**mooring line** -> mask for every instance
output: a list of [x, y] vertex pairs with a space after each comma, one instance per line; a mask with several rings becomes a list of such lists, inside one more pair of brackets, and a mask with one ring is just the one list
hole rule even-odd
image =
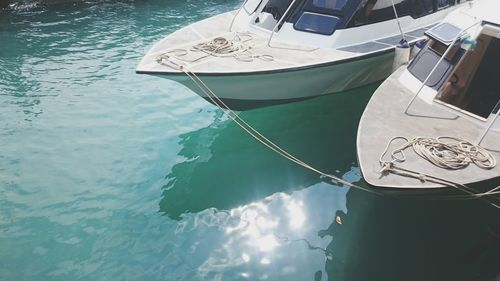
[[[356, 189], [380, 196], [409, 198], [418, 199], [422, 199], [422, 196], [406, 195], [400, 195], [394, 196], [393, 194], [383, 193], [377, 190], [363, 187], [322, 171], [301, 160], [288, 152], [270, 140], [249, 124], [231, 109], [192, 71], [187, 68], [183, 63], [172, 62], [170, 56], [163, 54], [157, 58], [157, 62], [166, 66], [175, 68], [182, 72], [209, 98], [212, 103], [218, 107], [243, 130], [256, 140], [276, 153], [286, 159], [292, 162], [331, 180], [336, 183], [351, 187]], [[483, 193], [479, 193], [478, 191], [464, 185], [455, 183], [433, 176], [416, 173], [410, 175], [409, 171], [399, 167], [395, 167], [394, 163], [390, 163], [391, 167], [387, 170], [396, 174], [400, 173], [405, 176], [409, 176], [437, 183], [457, 189], [468, 195], [454, 195], [437, 197], [431, 198], [438, 200], [461, 200], [482, 199], [496, 208], [500, 208], [500, 205], [494, 203], [487, 200], [483, 197], [499, 194], [500, 186]], [[230, 51], [224, 55], [230, 54]], [[238, 52], [235, 48], [234, 52]]]

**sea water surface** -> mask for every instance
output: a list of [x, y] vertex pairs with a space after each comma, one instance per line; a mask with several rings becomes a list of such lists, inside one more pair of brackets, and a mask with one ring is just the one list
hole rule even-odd
[[[171, 81], [133, 73], [139, 60], [153, 43], [186, 24], [236, 8], [241, 0], [146, 0], [124, 1], [81, 1], [52, 5], [28, 1], [0, 10], [0, 281], [101, 280], [342, 280], [346, 281], [435, 280], [499, 280], [498, 213], [481, 201], [416, 200], [381, 197], [332, 183], [278, 156], [244, 133], [219, 110], [187, 89]], [[358, 119], [377, 84], [343, 93], [296, 103], [243, 112], [241, 116], [269, 138], [312, 165], [349, 181], [364, 185], [356, 159], [355, 140]]]

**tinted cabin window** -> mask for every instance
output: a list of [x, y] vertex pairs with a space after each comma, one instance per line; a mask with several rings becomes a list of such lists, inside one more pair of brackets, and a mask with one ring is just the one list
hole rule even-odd
[[434, 12], [434, 5], [433, 0], [413, 0], [412, 7], [412, 16], [416, 18], [424, 16]]
[[496, 38], [491, 38], [491, 41], [471, 82], [466, 94], [467, 98], [464, 101], [466, 110], [487, 118], [491, 112], [496, 113], [498, 109], [494, 107], [500, 100], [500, 92], [498, 89], [498, 74], [500, 70], [500, 66], [498, 63], [500, 56], [500, 39]]
[[[396, 9], [399, 17], [410, 16], [417, 18], [431, 14], [437, 11], [454, 5], [461, 2], [458, 0], [405, 0], [395, 4]], [[359, 9], [347, 27], [359, 26], [390, 20], [395, 18], [393, 7], [389, 6], [381, 9], [373, 10], [370, 9], [368, 4], [378, 3], [376, 0], [372, 0], [367, 2], [366, 6]]]
[[339, 21], [339, 18], [332, 16], [313, 13], [308, 12], [304, 12], [297, 22], [295, 23], [294, 28], [298, 30], [326, 35], [330, 35], [333, 34]]
[[[449, 6], [453, 6], [453, 5], [461, 3], [461, 0], [436, 0], [438, 9], [445, 8]], [[469, 0], [464, 0], [467, 1]]]
[[427, 31], [426, 35], [432, 38], [426, 46], [417, 56], [407, 69], [421, 81], [424, 81], [434, 67], [443, 55], [449, 50], [446, 57], [441, 62], [427, 82], [427, 86], [437, 89], [442, 85], [443, 79], [460, 58], [463, 54], [464, 51], [460, 48], [460, 40], [451, 45], [460, 32], [459, 28], [453, 25], [447, 23], [443, 23]]
[[450, 6], [451, 2], [450, 0], [437, 0], [436, 2], [438, 10], [439, 9], [445, 8], [449, 6]]
[[[432, 40], [429, 44], [429, 49], [432, 49], [435, 53], [441, 57], [446, 52], [449, 47], [449, 46], [442, 43], [438, 41]], [[456, 43], [450, 50], [445, 58], [449, 61], [452, 61], [459, 52], [460, 50], [460, 44]]]
[[[395, 19], [394, 11], [392, 5], [381, 9], [373, 10], [370, 8], [378, 1], [368, 1], [365, 6], [360, 8], [349, 24], [349, 27], [358, 26], [380, 22]], [[406, 0], [395, 4], [395, 6], [399, 17], [403, 17], [411, 14], [411, 5], [410, 0]]]
[[297, 30], [314, 33], [325, 35], [332, 35], [338, 27], [342, 24], [342, 20], [345, 15], [348, 6], [352, 9], [356, 1], [342, 0], [306, 0], [303, 5], [300, 12], [298, 13], [293, 27]]
[[[446, 51], [449, 46], [436, 40], [431, 40], [426, 46], [409, 65], [408, 70], [417, 78], [422, 82], [424, 81]], [[460, 47], [460, 43], [455, 43], [446, 56], [440, 63], [427, 82], [426, 85], [437, 90], [441, 87], [453, 68], [460, 59], [464, 52]]]
[[[412, 62], [408, 69], [412, 74], [422, 82], [425, 80], [439, 60], [440, 56], [435, 52], [429, 49], [425, 50], [425, 48]], [[435, 89], [438, 89], [442, 84], [446, 75], [450, 71], [452, 66], [448, 60], [442, 60], [427, 82], [426, 85]]]
[[480, 35], [477, 40], [477, 45], [475, 49], [467, 53], [461, 62], [456, 68], [439, 94], [437, 95], [436, 99], [486, 119], [492, 112], [496, 113], [495, 107], [500, 99], [500, 91], [498, 91], [498, 74], [500, 71], [500, 64], [498, 64], [500, 57], [500, 39], [491, 37], [484, 35]]
[[347, 0], [312, 0], [312, 6], [316, 7], [317, 8], [321, 8], [336, 11], [342, 11], [345, 6], [347, 2]]
[[266, 5], [262, 11], [267, 13], [272, 14], [274, 19], [277, 20], [281, 19], [281, 18], [288, 7], [291, 4], [292, 0], [270, 0]]

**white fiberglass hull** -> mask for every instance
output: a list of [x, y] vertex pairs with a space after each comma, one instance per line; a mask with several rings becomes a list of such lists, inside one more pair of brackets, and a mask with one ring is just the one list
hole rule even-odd
[[[219, 98], [232, 109], [241, 110], [301, 100], [318, 96], [335, 93], [362, 86], [385, 79], [391, 72], [394, 52], [389, 50], [383, 53], [319, 65], [314, 65], [309, 67], [285, 69], [273, 71], [223, 74], [198, 74], [198, 76], [213, 92]], [[175, 74], [157, 73], [156, 76], [176, 81], [187, 87], [208, 101], [213, 103], [212, 99], [184, 73]]]
[[[202, 97], [213, 103], [205, 90], [200, 89], [182, 70], [196, 74], [211, 91], [233, 109], [241, 110], [305, 99], [355, 88], [385, 79], [391, 74], [395, 47], [401, 39], [396, 19], [340, 30], [330, 35], [315, 34], [296, 30], [290, 22], [285, 22], [280, 30], [275, 33], [265, 25], [266, 12], [249, 13], [242, 11], [224, 13], [192, 24], [176, 31], [154, 45], [142, 59], [136, 71], [141, 74], [148, 74], [176, 81], [186, 86]], [[421, 39], [427, 29], [439, 22], [452, 8], [441, 10], [429, 15], [416, 18], [408, 16], [400, 19], [407, 40], [412, 44]], [[224, 39], [231, 46], [238, 46], [235, 52], [218, 54], [211, 51], [199, 51], [199, 46], [212, 46], [217, 39]], [[262, 20], [257, 25], [256, 16]]]

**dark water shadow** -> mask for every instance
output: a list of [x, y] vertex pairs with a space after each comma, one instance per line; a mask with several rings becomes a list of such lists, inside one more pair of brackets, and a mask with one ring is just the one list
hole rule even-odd
[[[173, 166], [171, 170], [165, 177], [170, 181], [163, 188], [162, 198], [159, 205], [160, 211], [175, 219], [185, 212], [194, 213], [209, 208], [230, 209], [270, 195], [277, 192], [288, 192], [310, 186], [322, 180], [318, 175], [286, 160], [253, 139], [240, 129], [234, 122], [224, 121], [216, 121], [208, 127], [181, 135], [179, 143], [183, 147], [177, 155], [185, 160]], [[327, 172], [340, 176], [351, 169], [352, 165], [356, 162], [355, 145], [357, 125], [363, 109], [377, 85], [370, 86], [351, 91], [310, 100], [299, 103], [272, 107], [240, 113], [241, 117], [254, 126], [267, 137], [294, 155], [315, 167]]]
[[497, 210], [480, 201], [441, 201], [375, 197], [351, 188], [347, 195], [347, 214], [339, 211], [338, 215], [342, 224], [334, 221], [328, 229], [320, 231], [320, 235], [333, 237], [332, 242], [328, 245], [327, 250], [333, 258], [327, 261], [325, 265], [329, 280], [382, 280], [386, 281], [413, 280], [463, 280], [490, 281], [500, 277], [500, 218]]

